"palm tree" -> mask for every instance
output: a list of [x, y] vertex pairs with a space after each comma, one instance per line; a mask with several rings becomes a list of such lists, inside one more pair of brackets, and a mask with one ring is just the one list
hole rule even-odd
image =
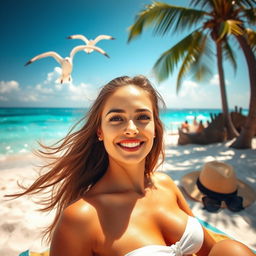
[[[248, 117], [242, 131], [239, 136], [231, 146], [238, 149], [251, 148], [251, 141], [255, 134], [256, 128], [256, 75], [255, 71], [256, 65], [256, 60], [255, 56], [256, 48], [256, 32], [250, 29], [245, 28], [245, 24], [254, 25], [256, 24], [256, 4], [254, 0], [231, 0], [229, 19], [220, 22], [220, 30], [219, 28], [220, 37], [216, 40], [223, 40], [221, 39], [230, 35], [230, 34], [234, 36], [238, 42], [244, 54], [247, 63], [250, 82], [250, 89], [251, 93], [250, 95], [249, 112]], [[194, 5], [200, 4], [203, 8], [210, 2], [206, 0], [191, 0], [192, 4]], [[217, 4], [219, 4], [223, 1], [216, 1]]]
[[[212, 54], [210, 46], [210, 41], [215, 43], [222, 101], [222, 106], [224, 117], [229, 139], [237, 135], [237, 133], [231, 121], [228, 109], [224, 75], [222, 63], [223, 53], [225, 58], [229, 60], [236, 70], [236, 64], [235, 57], [228, 40], [228, 35], [232, 34], [236, 36], [241, 36], [241, 19], [238, 20], [234, 19], [234, 11], [236, 3], [230, 0], [191, 0], [191, 5], [194, 6], [200, 4], [204, 10], [199, 10], [190, 8], [180, 7], [158, 2], [146, 6], [145, 10], [139, 13], [135, 22], [130, 28], [129, 41], [141, 34], [144, 28], [150, 25], [155, 25], [155, 32], [164, 35], [172, 29], [176, 30], [189, 29], [198, 25], [200, 26], [193, 31], [174, 46], [162, 54], [155, 64], [153, 69], [159, 81], [166, 79], [173, 72], [175, 67], [181, 62], [181, 66], [178, 74], [177, 83], [177, 91], [180, 89], [183, 77], [189, 72], [194, 74], [195, 79], [201, 79], [210, 74], [210, 69], [208, 65], [208, 60]], [[240, 12], [242, 4], [248, 6], [253, 0], [239, 0]], [[249, 9], [243, 8], [244, 12], [249, 12], [251, 5]]]
[[[238, 8], [236, 8], [237, 18], [241, 23], [239, 24], [240, 30], [239, 34], [234, 34], [244, 54], [247, 63], [250, 83], [250, 96], [249, 111], [247, 119], [245, 124], [239, 136], [236, 140], [231, 146], [232, 147], [240, 149], [251, 148], [251, 143], [252, 139], [255, 135], [256, 129], [256, 71], [255, 73], [256, 65], [256, 55], [255, 57], [256, 49], [256, 32], [250, 29], [245, 29], [241, 18], [245, 17], [249, 24], [256, 25], [256, 14], [255, 1], [248, 1], [244, 3], [240, 3], [240, 1], [236, 1], [238, 5]], [[249, 6], [251, 8], [247, 9], [242, 4]], [[253, 2], [254, 2], [254, 9], [253, 6]]]

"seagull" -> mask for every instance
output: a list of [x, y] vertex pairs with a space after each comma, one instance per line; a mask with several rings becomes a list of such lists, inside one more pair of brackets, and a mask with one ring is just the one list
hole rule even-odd
[[[86, 45], [91, 46], [95, 46], [97, 42], [99, 42], [101, 40], [114, 40], [115, 38], [111, 36], [107, 35], [100, 35], [98, 36], [94, 39], [88, 40], [84, 35], [76, 34], [78, 35], [73, 35], [66, 37], [69, 39], [79, 39], [84, 41]], [[89, 54], [90, 53], [94, 50], [92, 49], [85, 49], [84, 51]]]
[[71, 74], [73, 67], [73, 58], [75, 54], [79, 51], [85, 50], [86, 49], [91, 50], [95, 50], [99, 52], [109, 58], [109, 57], [105, 51], [104, 52], [101, 48], [94, 46], [84, 45], [80, 45], [75, 47], [71, 50], [69, 57], [62, 58], [59, 54], [53, 51], [46, 52], [38, 55], [29, 60], [25, 65], [26, 66], [39, 59], [47, 57], [52, 57], [60, 64], [62, 69], [62, 73], [60, 77], [57, 81], [58, 82], [62, 84], [64, 82], [71, 82], [72, 78], [71, 79]]

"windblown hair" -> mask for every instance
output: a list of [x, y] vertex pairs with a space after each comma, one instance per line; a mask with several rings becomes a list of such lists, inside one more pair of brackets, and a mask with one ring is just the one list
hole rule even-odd
[[[41, 144], [42, 149], [37, 153], [51, 162], [43, 166], [43, 170], [47, 168], [47, 172], [43, 173], [30, 187], [26, 188], [24, 192], [11, 195], [16, 197], [28, 194], [36, 194], [40, 192], [50, 191], [52, 195], [48, 195], [41, 203], [43, 206], [42, 211], [48, 211], [56, 209], [56, 215], [54, 221], [45, 231], [49, 241], [52, 236], [53, 231], [60, 218], [62, 211], [73, 202], [82, 197], [86, 191], [98, 181], [103, 176], [107, 169], [108, 165], [108, 156], [103, 143], [98, 140], [97, 131], [101, 124], [101, 117], [104, 105], [107, 100], [118, 88], [128, 85], [133, 85], [138, 87], [147, 92], [152, 102], [155, 127], [155, 136], [153, 146], [145, 161], [145, 174], [150, 175], [155, 169], [158, 163], [161, 164], [164, 158], [163, 141], [163, 126], [159, 117], [159, 106], [161, 102], [164, 106], [164, 101], [145, 76], [137, 76], [133, 77], [123, 76], [112, 80], [102, 88], [97, 98], [85, 117], [78, 122], [65, 137], [52, 146], [45, 146]], [[74, 131], [78, 124], [85, 122], [78, 131]]]

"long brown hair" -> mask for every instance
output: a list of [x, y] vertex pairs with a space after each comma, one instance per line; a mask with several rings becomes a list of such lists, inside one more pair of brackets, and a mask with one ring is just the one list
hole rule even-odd
[[[150, 175], [157, 165], [160, 158], [160, 165], [164, 159], [163, 140], [163, 126], [159, 117], [159, 106], [161, 102], [164, 106], [164, 101], [145, 76], [137, 76], [133, 77], [123, 76], [112, 80], [102, 88], [98, 96], [85, 117], [78, 122], [64, 138], [52, 146], [47, 146], [40, 144], [42, 149], [37, 151], [39, 155], [51, 161], [42, 167], [43, 169], [47, 168], [47, 172], [43, 173], [30, 187], [26, 188], [24, 192], [11, 195], [14, 196], [21, 196], [27, 194], [37, 194], [37, 193], [51, 190], [51, 195], [40, 202], [44, 207], [40, 210], [48, 211], [56, 208], [56, 215], [52, 224], [47, 228], [45, 233], [50, 240], [53, 231], [64, 209], [73, 202], [78, 199], [103, 176], [108, 166], [108, 156], [103, 143], [98, 140], [97, 131], [101, 124], [101, 114], [106, 101], [118, 88], [128, 85], [133, 85], [138, 87], [147, 92], [152, 102], [155, 127], [155, 137], [152, 149], [146, 158], [145, 173]], [[74, 131], [77, 126], [84, 121], [84, 125], [76, 131]]]

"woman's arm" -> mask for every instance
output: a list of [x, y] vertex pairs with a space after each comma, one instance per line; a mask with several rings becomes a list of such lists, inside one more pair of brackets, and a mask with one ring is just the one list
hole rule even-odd
[[50, 256], [93, 256], [92, 249], [92, 234], [89, 222], [86, 225], [86, 220], [81, 218], [78, 213], [76, 207], [72, 207], [65, 210], [62, 215], [58, 224], [54, 232], [51, 244], [50, 251]]

